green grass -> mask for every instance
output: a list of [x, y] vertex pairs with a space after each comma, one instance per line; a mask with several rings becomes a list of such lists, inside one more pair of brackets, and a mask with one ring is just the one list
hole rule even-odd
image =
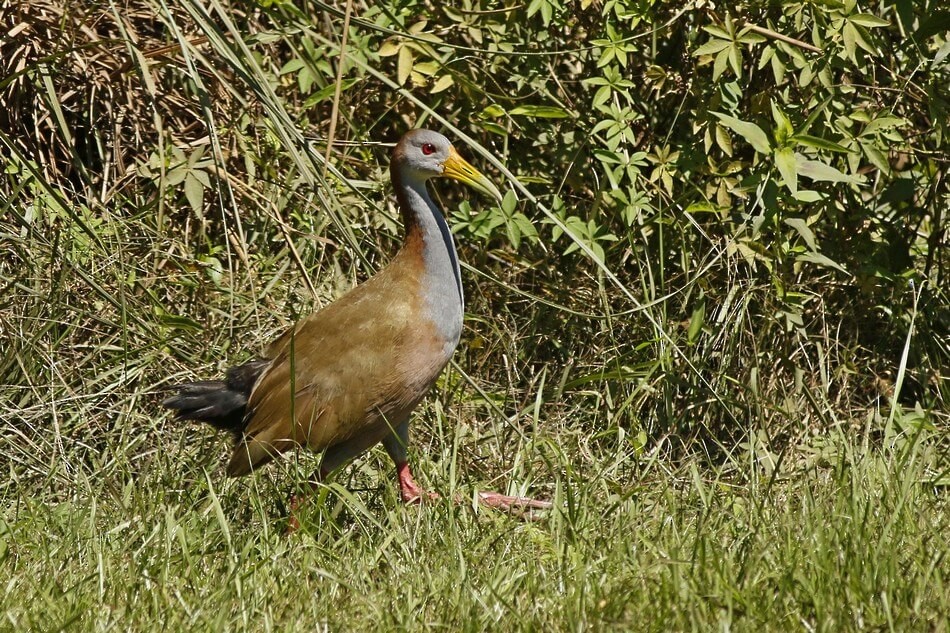
[[[157, 450], [130, 451], [128, 446], [107, 446], [115, 461], [83, 464], [69, 458], [55, 475], [57, 493], [20, 494], [14, 483], [4, 487], [0, 542], [4, 627], [18, 630], [313, 630], [322, 626], [332, 630], [598, 630], [946, 630], [949, 515], [945, 492], [923, 482], [932, 479], [927, 452], [909, 444], [888, 454], [877, 451], [863, 453], [842, 441], [825, 448], [824, 466], [805, 466], [775, 480], [750, 467], [717, 476], [691, 462], [670, 471], [660, 459], [634, 477], [600, 460], [589, 465], [607, 472], [603, 477], [579, 476], [571, 457], [551, 465], [563, 474], [553, 494], [559, 507], [541, 520], [525, 522], [466, 504], [437, 503], [419, 508], [399, 505], [384, 454], [362, 459], [350, 474], [322, 488], [306, 512], [300, 533], [284, 536], [284, 497], [292, 482], [307, 471], [283, 468], [247, 480], [222, 481], [212, 455], [203, 460], [195, 449], [180, 454], [174, 441]], [[469, 478], [447, 479], [457, 464], [416, 455], [423, 479], [444, 490], [451, 483], [462, 494], [472, 492]], [[200, 453], [218, 453], [219, 443], [200, 440]], [[66, 447], [68, 458], [84, 449]]]

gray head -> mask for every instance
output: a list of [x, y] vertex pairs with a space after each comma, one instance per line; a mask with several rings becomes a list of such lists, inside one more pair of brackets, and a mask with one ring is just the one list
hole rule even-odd
[[500, 201], [501, 195], [493, 184], [482, 174], [461, 157], [446, 137], [434, 131], [422, 129], [410, 130], [402, 136], [393, 153], [391, 164], [391, 173], [394, 183], [421, 183], [433, 177], [449, 177], [460, 181]]

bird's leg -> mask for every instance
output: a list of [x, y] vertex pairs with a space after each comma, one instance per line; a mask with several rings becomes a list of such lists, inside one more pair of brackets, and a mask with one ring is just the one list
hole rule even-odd
[[[551, 502], [537, 500], [531, 498], [505, 495], [500, 493], [483, 491], [478, 493], [478, 499], [481, 505], [506, 512], [517, 513], [533, 510], [546, 510], [552, 507]], [[428, 500], [435, 500], [441, 497], [436, 493], [427, 491], [418, 485], [413, 477], [408, 463], [404, 462], [396, 466], [401, 498], [406, 504], [418, 504]], [[467, 503], [466, 499], [461, 496], [457, 496], [454, 501], [459, 504]]]
[[[413, 477], [408, 463], [406, 447], [408, 440], [408, 423], [404, 423], [395, 429], [393, 433], [383, 440], [384, 446], [396, 465], [396, 469], [401, 497], [405, 504], [418, 504], [428, 500], [435, 500], [440, 498], [437, 493], [427, 491], [419, 486]], [[481, 505], [518, 515], [530, 515], [530, 510], [545, 510], [553, 507], [550, 502], [537, 500], [529, 498], [504, 495], [496, 492], [478, 492], [478, 499]], [[468, 500], [457, 495], [454, 500], [456, 504], [464, 504]]]
[[395, 464], [401, 499], [408, 504], [419, 504], [426, 500], [432, 500], [440, 498], [438, 494], [427, 491], [418, 485], [412, 475], [408, 462], [407, 448], [408, 442], [408, 420], [394, 428], [392, 433], [383, 439], [383, 446]]
[[419, 504], [427, 500], [434, 500], [439, 498], [438, 494], [424, 489], [417, 484], [412, 475], [408, 462], [396, 463], [396, 468], [401, 497], [404, 503], [411, 504]]
[[315, 480], [311, 480], [307, 482], [307, 490], [303, 493], [292, 493], [289, 500], [289, 516], [286, 531], [287, 534], [292, 534], [299, 530], [300, 526], [298, 517], [302, 508], [304, 508], [315, 493], [318, 486], [326, 478], [329, 473], [322, 467], [316, 473]]

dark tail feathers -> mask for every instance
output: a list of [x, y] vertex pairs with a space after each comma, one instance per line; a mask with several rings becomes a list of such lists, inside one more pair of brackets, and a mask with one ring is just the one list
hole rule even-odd
[[255, 360], [227, 370], [225, 381], [200, 381], [179, 385], [177, 394], [164, 400], [163, 406], [175, 410], [177, 419], [193, 420], [207, 423], [218, 429], [232, 433], [238, 441], [246, 425], [247, 404], [251, 392], [258, 379], [270, 364], [270, 360]]

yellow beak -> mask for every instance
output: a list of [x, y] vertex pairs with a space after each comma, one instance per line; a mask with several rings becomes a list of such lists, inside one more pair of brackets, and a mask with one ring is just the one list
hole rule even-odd
[[443, 163], [443, 176], [455, 179], [468, 185], [478, 191], [493, 198], [500, 204], [503, 196], [491, 181], [460, 156], [454, 147], [450, 147], [449, 156]]

